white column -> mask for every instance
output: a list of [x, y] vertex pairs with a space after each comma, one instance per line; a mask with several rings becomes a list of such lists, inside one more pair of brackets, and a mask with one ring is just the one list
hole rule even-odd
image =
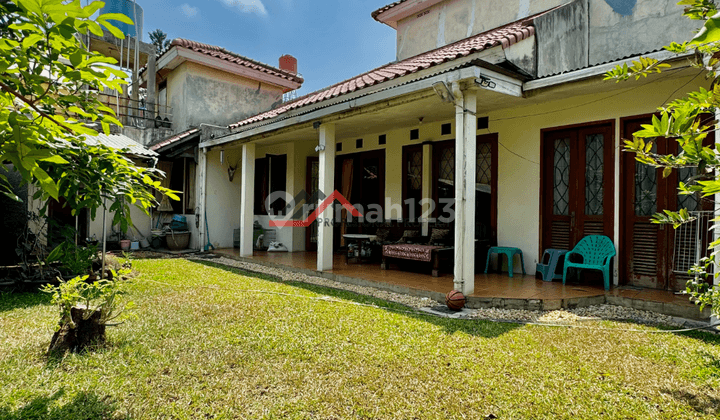
[[196, 216], [199, 220], [198, 223], [199, 241], [198, 246], [201, 251], [207, 251], [205, 247], [207, 243], [207, 234], [205, 221], [206, 219], [206, 200], [207, 170], [207, 148], [203, 148], [199, 154], [198, 165], [198, 173], [195, 196], [199, 207]]
[[455, 191], [455, 246], [454, 279], [455, 289], [466, 295], [474, 293], [475, 269], [474, 253], [475, 245], [475, 220], [476, 172], [476, 148], [477, 122], [475, 113], [477, 106], [477, 96], [475, 92], [470, 90], [462, 91], [454, 85], [454, 92], [457, 98], [456, 115], [456, 146]]
[[429, 144], [423, 144], [423, 165], [422, 188], [422, 200], [428, 200], [422, 203], [422, 207], [421, 209], [424, 219], [422, 223], [422, 235], [427, 236], [430, 234], [429, 229], [429, 223], [428, 219], [432, 217], [430, 213], [430, 204], [429, 199], [432, 199], [432, 145], [428, 143]]
[[[335, 154], [336, 150], [335, 133], [335, 125], [331, 123], [323, 123], [319, 129], [319, 146], [325, 150], [319, 150], [319, 188], [326, 196], [330, 196], [335, 190], [334, 180], [335, 170]], [[334, 220], [334, 213], [331, 205], [323, 213], [318, 216], [318, 234], [317, 271], [328, 271], [333, 269], [333, 228], [330, 221]]]
[[256, 145], [248, 143], [243, 145], [242, 150], [241, 168], [242, 172], [241, 209], [240, 234], [240, 257], [251, 257], [253, 254], [253, 233], [254, 211], [254, 185], [255, 159]]

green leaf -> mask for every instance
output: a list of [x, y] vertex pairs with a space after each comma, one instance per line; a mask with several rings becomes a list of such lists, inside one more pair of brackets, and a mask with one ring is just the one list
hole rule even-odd
[[703, 27], [698, 33], [690, 42], [691, 45], [698, 45], [710, 43], [720, 41], [720, 13], [715, 15], [708, 19]]
[[12, 200], [18, 202], [22, 202], [23, 200], [18, 196], [11, 192], [3, 191], [0, 192], [1, 193]]
[[35, 33], [28, 36], [23, 39], [22, 44], [22, 49], [26, 51], [29, 48], [33, 46], [39, 42], [40, 40], [44, 39], [44, 36], [40, 34]]
[[83, 54], [82, 50], [78, 49], [78, 50], [69, 56], [70, 61], [73, 67], [78, 67], [83, 61]]
[[672, 167], [665, 167], [663, 171], [663, 178], [668, 178], [672, 173]]
[[40, 167], [36, 167], [31, 171], [40, 184], [40, 187], [49, 195], [54, 199], [58, 200], [59, 196], [59, 191], [57, 185], [49, 175]]
[[57, 164], [69, 164], [70, 162], [63, 158], [63, 157], [59, 155], [55, 155], [47, 158], [41, 159], [41, 161], [46, 162]]
[[92, 21], [88, 21], [87, 24], [87, 28], [95, 35], [99, 37], [103, 37], [104, 33], [101, 27], [97, 23]]
[[35, 25], [31, 24], [32, 23], [24, 22], [26, 23], [18, 24], [13, 24], [9, 26], [10, 29], [14, 29], [20, 31], [22, 30], [27, 31], [41, 33], [41, 32], [40, 28]]
[[125, 34], [119, 29], [110, 23], [106, 21], [98, 21], [98, 23], [104, 27], [114, 36], [119, 39], [125, 39]]
[[107, 13], [99, 16], [98, 16], [97, 20], [100, 21], [114, 20], [117, 21], [131, 25], [135, 25], [131, 18], [123, 14], [117, 13]]

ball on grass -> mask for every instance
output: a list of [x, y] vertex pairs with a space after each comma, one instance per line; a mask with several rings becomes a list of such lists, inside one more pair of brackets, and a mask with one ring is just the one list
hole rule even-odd
[[459, 311], [465, 306], [466, 302], [466, 297], [460, 291], [454, 290], [446, 294], [446, 304], [448, 308], [455, 311]]

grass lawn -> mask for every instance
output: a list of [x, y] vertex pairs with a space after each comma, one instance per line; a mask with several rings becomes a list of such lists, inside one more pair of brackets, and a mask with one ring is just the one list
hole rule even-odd
[[[436, 318], [396, 311], [404, 307], [345, 292], [245, 276], [239, 272], [183, 260], [141, 260], [133, 262], [140, 273], [131, 286], [131, 298], [136, 304], [137, 319], [108, 330], [109, 345], [97, 352], [49, 360], [45, 354], [58, 314], [44, 294], [0, 294], [0, 419], [50, 419], [153, 418], [182, 419], [245, 418], [335, 419], [446, 418], [458, 419], [621, 418], [716, 418], [720, 412], [720, 338], [703, 333], [682, 335], [623, 332], [623, 328], [655, 329], [620, 323], [604, 322], [589, 324], [618, 330], [567, 329]], [[333, 296], [348, 302], [374, 303], [383, 309], [283, 295], [245, 292], [250, 289], [314, 297]]]

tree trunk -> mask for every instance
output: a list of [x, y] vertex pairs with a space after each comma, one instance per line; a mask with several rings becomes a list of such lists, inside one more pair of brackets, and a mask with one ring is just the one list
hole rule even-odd
[[71, 308], [71, 318], [75, 324], [75, 328], [71, 328], [68, 323], [64, 324], [53, 336], [47, 353], [59, 352], [63, 353], [67, 351], [76, 352], [81, 352], [93, 346], [98, 346], [105, 343], [105, 325], [99, 323], [101, 315], [99, 310], [95, 311], [89, 318], [84, 319], [88, 310], [83, 307], [75, 307]]

